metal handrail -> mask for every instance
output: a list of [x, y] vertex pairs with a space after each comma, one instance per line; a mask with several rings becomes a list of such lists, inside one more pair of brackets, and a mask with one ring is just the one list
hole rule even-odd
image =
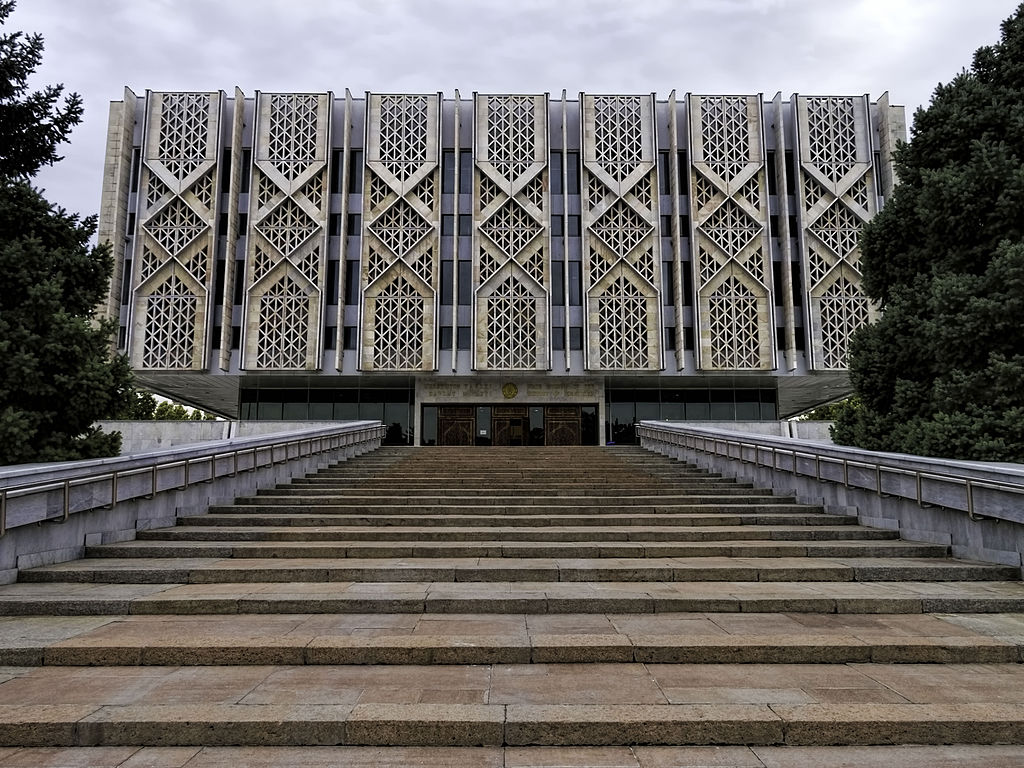
[[[8, 503], [11, 499], [56, 491], [62, 492], [61, 513], [57, 516], [44, 516], [18, 524], [25, 525], [34, 522], [66, 522], [71, 514], [71, 492], [74, 487], [110, 482], [109, 500], [82, 507], [76, 513], [98, 508], [113, 509], [118, 502], [134, 498], [152, 499], [157, 493], [168, 490], [183, 491], [198, 483], [211, 483], [218, 477], [234, 477], [241, 471], [251, 472], [295, 459], [329, 452], [362, 442], [384, 437], [387, 428], [379, 424], [355, 429], [342, 428], [331, 434], [288, 439], [263, 445], [239, 447], [228, 451], [214, 451], [201, 455], [155, 462], [136, 467], [99, 471], [70, 478], [28, 482], [0, 488], [0, 538], [8, 531], [7, 521]], [[119, 482], [128, 477], [147, 473], [151, 476], [148, 491], [134, 494], [123, 499], [119, 497]], [[182, 483], [162, 488], [159, 483], [160, 473], [182, 467]], [[192, 480], [191, 466], [197, 463], [209, 463], [209, 475], [197, 481]], [[217, 463], [223, 460], [230, 461], [230, 470], [217, 474]], [[251, 455], [250, 467], [239, 467], [239, 457]], [[283, 457], [275, 458], [276, 449], [283, 449]], [[261, 461], [260, 451], [268, 455], [266, 461]], [[290, 452], [294, 446], [295, 452], [293, 457]]]
[[[880, 460], [872, 461], [837, 457], [813, 450], [760, 444], [746, 440], [684, 432], [685, 427], [674, 426], [670, 429], [638, 425], [638, 435], [717, 456], [737, 458], [742, 462], [768, 467], [779, 472], [778, 455], [791, 457], [790, 473], [796, 476], [813, 477], [820, 482], [841, 482], [832, 478], [822, 476], [822, 464], [842, 466], [842, 484], [848, 488], [856, 487], [875, 491], [880, 498], [894, 495], [883, 490], [883, 474], [914, 477], [915, 493], [913, 497], [922, 509], [932, 505], [924, 499], [923, 480], [930, 480], [964, 487], [966, 512], [971, 521], [986, 519], [975, 512], [974, 491], [978, 488], [1024, 495], [1024, 485], [996, 480], [980, 479], [952, 473], [930, 472], [926, 470], [903, 468]], [[851, 485], [849, 471], [851, 467], [873, 472], [875, 479], [874, 488], [864, 485]], [[800, 459], [812, 460], [814, 464], [814, 473], [800, 471]], [[751, 461], [744, 458], [744, 448], [752, 449], [754, 456]], [[761, 461], [762, 451], [770, 451], [771, 463]], [[730, 449], [733, 445], [739, 447], [739, 456], [732, 456]], [[725, 446], [724, 452], [718, 448], [720, 444]]]

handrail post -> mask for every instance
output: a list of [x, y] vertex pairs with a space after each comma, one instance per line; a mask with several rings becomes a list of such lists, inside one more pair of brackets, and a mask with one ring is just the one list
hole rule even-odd
[[69, 518], [70, 514], [70, 498], [71, 480], [69, 478], [64, 480], [63, 487], [63, 511], [62, 522], [66, 522]]
[[111, 475], [111, 499], [109, 507], [111, 510], [116, 506], [118, 495], [118, 486], [119, 472], [118, 470], [114, 470]]

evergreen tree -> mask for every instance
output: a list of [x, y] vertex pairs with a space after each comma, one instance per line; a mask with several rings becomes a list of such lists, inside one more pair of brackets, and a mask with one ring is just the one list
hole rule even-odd
[[841, 413], [834, 434], [837, 441], [870, 449], [979, 460], [1024, 461], [1024, 133], [1024, 7], [1004, 22], [999, 43], [977, 50], [972, 67], [936, 89], [929, 107], [917, 111], [910, 141], [895, 152], [895, 164], [900, 182], [884, 209], [863, 230], [864, 290], [884, 311], [879, 321], [858, 331], [851, 345], [850, 374], [862, 407]]
[[[126, 409], [132, 376], [124, 358], [110, 358], [111, 322], [96, 320], [94, 310], [105, 297], [112, 265], [108, 246], [90, 247], [96, 218], [81, 219], [49, 204], [28, 181], [41, 167], [59, 159], [56, 149], [81, 118], [81, 100], [73, 93], [60, 102], [64, 87], [58, 85], [31, 92], [27, 82], [41, 60], [42, 40], [38, 35], [0, 34], [0, 275], [0, 416], [0, 464], [87, 458], [116, 454], [120, 445], [120, 433], [105, 434], [92, 427], [94, 421]], [[4, 24], [14, 7], [14, 2], [0, 2], [0, 25]]]

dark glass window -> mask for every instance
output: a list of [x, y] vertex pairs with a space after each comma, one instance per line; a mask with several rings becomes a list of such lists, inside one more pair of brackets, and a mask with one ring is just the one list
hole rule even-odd
[[350, 213], [347, 217], [347, 235], [351, 237], [356, 237], [361, 236], [361, 214], [355, 213]]
[[458, 305], [467, 306], [471, 305], [472, 289], [472, 263], [467, 260], [460, 260], [458, 263]]
[[568, 288], [569, 296], [569, 304], [572, 306], [582, 306], [582, 279], [581, 262], [573, 261], [569, 261], [569, 284]]
[[793, 152], [788, 149], [785, 153], [785, 165], [786, 173], [787, 195], [796, 195], [796, 178]]
[[245, 269], [245, 260], [236, 260], [234, 280], [233, 304], [240, 305], [243, 303], [244, 295]]
[[453, 305], [454, 262], [450, 260], [443, 260], [440, 262], [441, 270], [441, 305]]
[[471, 150], [460, 150], [459, 161], [460, 165], [459, 172], [459, 180], [460, 194], [472, 194], [473, 188], [473, 158]]
[[669, 350], [675, 350], [676, 346], [676, 331], [675, 327], [665, 327], [665, 347]]
[[126, 226], [125, 231], [126, 237], [133, 237], [134, 235], [136, 219], [136, 215], [133, 211], [127, 214]]
[[578, 215], [571, 215], [567, 216], [568, 234], [571, 237], [581, 237], [581, 217]]
[[550, 168], [549, 166], [550, 190], [551, 194], [556, 195], [562, 194], [563, 190], [563, 180], [562, 176], [563, 172], [563, 156], [561, 151], [554, 151], [550, 153]]
[[354, 326], [345, 326], [343, 329], [343, 348], [346, 350], [355, 350], [357, 347], [357, 328]]
[[441, 218], [441, 236], [454, 236], [454, 223], [455, 217], [451, 214], [444, 214]]
[[363, 163], [363, 151], [360, 149], [354, 149], [350, 151], [349, 159], [349, 193], [361, 193], [362, 189]]
[[551, 261], [552, 302], [557, 305], [564, 305], [565, 301], [565, 288], [564, 261], [560, 260]]
[[327, 350], [332, 350], [336, 349], [337, 341], [337, 326], [326, 326], [324, 333], [324, 348]]
[[459, 326], [457, 329], [457, 346], [459, 350], [469, 350], [471, 347], [471, 328], [468, 326]]
[[440, 349], [445, 350], [451, 350], [453, 342], [453, 328], [450, 326], [441, 326], [440, 331]]
[[241, 332], [241, 327], [236, 325], [231, 327], [231, 349], [236, 350], [240, 348]]
[[562, 215], [553, 215], [551, 218], [551, 233], [552, 237], [561, 237], [564, 233], [564, 219]]
[[692, 305], [693, 286], [692, 273], [692, 262], [688, 261], [681, 262], [681, 271], [683, 280], [682, 295], [682, 301], [684, 308]]
[[218, 218], [217, 235], [219, 237], [227, 236], [228, 232], [228, 217], [227, 213], [221, 213]]
[[231, 152], [230, 148], [224, 148], [222, 152], [220, 171], [218, 186], [219, 195], [228, 192], [231, 174]]
[[122, 276], [121, 304], [129, 304], [130, 293], [132, 278], [132, 268], [133, 264], [132, 259], [125, 259]]
[[580, 195], [580, 169], [579, 165], [580, 161], [578, 152], [567, 152], [565, 158], [566, 162], [567, 190], [567, 194]]
[[337, 306], [339, 297], [339, 262], [331, 259], [327, 264], [327, 275], [326, 275], [328, 299], [328, 304]]
[[445, 150], [442, 154], [442, 194], [454, 194], [455, 190], [455, 154], [454, 150]]
[[472, 216], [469, 214], [460, 214], [458, 218], [459, 236], [464, 237], [472, 235]]
[[552, 348], [555, 350], [565, 350], [565, 328], [560, 326], [554, 326], [552, 329]]
[[133, 147], [131, 158], [131, 167], [130, 192], [138, 192], [139, 186], [140, 167], [141, 159], [141, 151], [139, 147]]
[[671, 193], [671, 181], [669, 177], [669, 173], [668, 152], [662, 151], [658, 153], [657, 167], [659, 184], [659, 191], [661, 195], [667, 195]]
[[777, 177], [775, 163], [776, 154], [774, 150], [769, 150], [766, 154], [766, 163], [765, 168], [767, 179], [768, 195], [777, 195]]
[[252, 150], [248, 148], [242, 149], [241, 163], [240, 194], [244, 194], [250, 192], [251, 179]]
[[248, 223], [248, 213], [241, 213], [238, 215], [237, 230], [237, 237], [247, 237]]
[[674, 265], [672, 261], [667, 260], [662, 262], [662, 269], [663, 287], [662, 291], [663, 299], [664, 306], [672, 306], [674, 303], [675, 287], [674, 272]]
[[583, 350], [583, 337], [582, 328], [578, 327], [570, 327], [569, 332], [569, 345], [571, 350]]
[[343, 161], [342, 163], [343, 150], [333, 150], [331, 156], [331, 167], [330, 194], [337, 194], [341, 192], [341, 186], [343, 171]]
[[661, 229], [660, 236], [664, 238], [672, 237], [672, 231], [673, 217], [670, 215], [660, 215], [660, 227]]
[[329, 236], [333, 237], [337, 237], [341, 235], [341, 228], [342, 214], [338, 213], [334, 213], [329, 215]]
[[222, 258], [216, 260], [214, 300], [217, 305], [221, 305], [224, 300], [224, 293], [226, 269], [226, 260]]
[[355, 260], [347, 260], [345, 263], [345, 304], [352, 306], [358, 305], [359, 301], [359, 261]]

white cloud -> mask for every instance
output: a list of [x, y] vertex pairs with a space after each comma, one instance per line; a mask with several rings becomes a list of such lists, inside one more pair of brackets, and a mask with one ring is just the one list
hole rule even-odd
[[76, 130], [65, 161], [39, 179], [52, 198], [74, 211], [98, 211], [108, 102], [120, 98], [125, 83], [138, 92], [150, 89], [298, 90], [454, 92], [578, 92], [737, 93], [879, 93], [889, 89], [893, 100], [911, 109], [928, 100], [935, 85], [969, 65], [974, 49], [999, 39], [999, 22], [1016, 9], [1012, 0], [708, 0], [313, 0], [21, 0], [8, 26], [43, 33], [47, 48], [37, 82], [62, 82], [86, 98], [86, 122]]

